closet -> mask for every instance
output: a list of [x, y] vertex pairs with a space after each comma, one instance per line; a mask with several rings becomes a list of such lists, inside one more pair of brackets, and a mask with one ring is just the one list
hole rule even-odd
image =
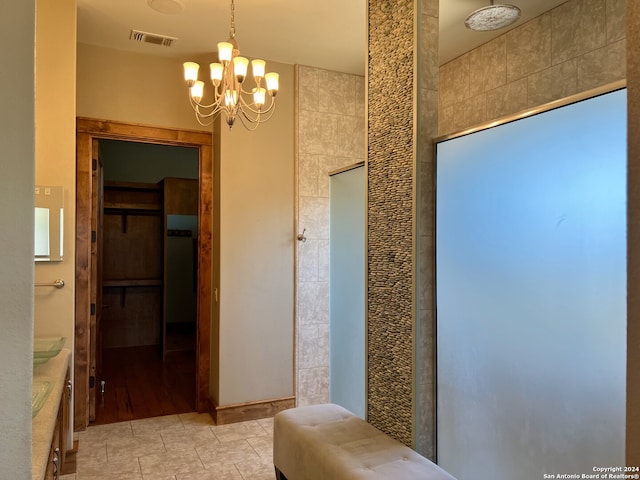
[[173, 352], [195, 349], [197, 256], [197, 223], [198, 183], [196, 179], [166, 178], [156, 184], [125, 182], [105, 182], [103, 193], [103, 250], [102, 275], [103, 297], [103, 326], [102, 339], [104, 348], [115, 348], [157, 345], [161, 347], [163, 359]]

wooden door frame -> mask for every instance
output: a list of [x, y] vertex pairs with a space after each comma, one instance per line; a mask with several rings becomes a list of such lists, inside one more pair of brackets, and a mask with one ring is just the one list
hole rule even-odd
[[108, 139], [197, 148], [199, 153], [198, 255], [198, 288], [196, 366], [196, 410], [203, 413], [209, 410], [209, 386], [212, 306], [213, 238], [213, 175], [212, 134], [206, 132], [174, 129], [78, 117], [76, 127], [76, 246], [74, 381], [74, 430], [85, 430], [89, 422], [89, 379], [91, 303], [89, 282], [90, 278], [92, 238], [91, 211], [92, 187], [92, 144], [94, 139]]

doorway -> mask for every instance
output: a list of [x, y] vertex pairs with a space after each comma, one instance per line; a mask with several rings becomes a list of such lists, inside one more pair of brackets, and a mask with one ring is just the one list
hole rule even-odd
[[[209, 409], [209, 392], [210, 332], [212, 317], [217, 310], [212, 302], [213, 242], [213, 166], [210, 133], [185, 131], [79, 118], [77, 122], [77, 195], [76, 304], [74, 429], [83, 431], [96, 417], [96, 408], [102, 400], [100, 369], [128, 372], [130, 382], [139, 383], [136, 372], [153, 382], [153, 373], [174, 378], [177, 383], [191, 377], [189, 409], [203, 412]], [[133, 177], [124, 180], [105, 177], [104, 184], [99, 180], [105, 163], [100, 154], [107, 147], [118, 145], [114, 141], [152, 148], [186, 147], [193, 155], [196, 173], [194, 179], [180, 179], [177, 183], [196, 182], [187, 190], [191, 209], [165, 205], [165, 191], [177, 176], [169, 176], [160, 182], [146, 181]], [[165, 261], [166, 249], [175, 250], [174, 237], [188, 240], [191, 252], [191, 291], [196, 307], [188, 307], [180, 322], [165, 315], [174, 309], [166, 309], [166, 267], [172, 263]], [[119, 252], [113, 246], [125, 231], [141, 236], [155, 237], [162, 257], [151, 261], [153, 247], [135, 255], [136, 246], [130, 245]], [[147, 331], [139, 325], [122, 338], [113, 333], [126, 331], [122, 324], [112, 332], [103, 328], [103, 320], [123, 319], [123, 310], [132, 308], [136, 311], [133, 322], [147, 322]], [[143, 347], [141, 351], [129, 351], [130, 355], [114, 354], [109, 348]], [[137, 278], [127, 267], [131, 263], [147, 263]], [[154, 416], [163, 412], [141, 411], [141, 416]], [[126, 402], [126, 397], [116, 395], [112, 401]], [[112, 237], [105, 237], [110, 222]], [[178, 326], [167, 328], [169, 323], [185, 323]], [[138, 395], [140, 405], [149, 402]], [[147, 366], [141, 366], [140, 361], [151, 361]], [[128, 207], [135, 207], [136, 211], [123, 211]], [[101, 247], [101, 242], [110, 244], [108, 248]], [[104, 391], [109, 392], [109, 378]], [[185, 402], [175, 401], [185, 409]], [[153, 383], [146, 390], [153, 390]]]
[[165, 145], [99, 138], [97, 147], [103, 188], [95, 194], [101, 196], [96, 247], [98, 259], [97, 314], [102, 316], [96, 324], [96, 363], [95, 380], [99, 388], [96, 393], [95, 412], [90, 411], [90, 422], [101, 424], [195, 411], [195, 361], [197, 296], [198, 150], [192, 147]]

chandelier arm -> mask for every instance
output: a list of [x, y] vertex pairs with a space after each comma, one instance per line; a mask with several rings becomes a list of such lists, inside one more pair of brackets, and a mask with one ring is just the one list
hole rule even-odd
[[275, 99], [272, 97], [270, 97], [270, 102], [268, 108], [261, 107], [263, 108], [258, 109], [252, 106], [253, 102], [251, 103], [247, 102], [243, 99], [241, 106], [243, 110], [245, 109], [252, 113], [256, 115], [262, 115], [267, 113], [271, 111], [275, 106]]
[[[207, 127], [212, 125], [215, 119], [215, 117], [202, 117], [197, 113], [199, 112], [195, 111], [195, 115], [196, 119], [201, 126], [203, 126]], [[200, 119], [203, 118], [207, 118], [210, 120], [204, 122]]]
[[213, 103], [207, 105], [205, 104], [200, 103], [195, 100], [189, 94], [189, 98], [192, 108], [197, 109], [214, 109], [214, 111], [219, 111], [219, 110], [221, 103], [221, 99], [222, 98], [217, 95], [215, 95], [215, 99]]
[[[258, 125], [266, 122], [272, 117], [275, 110], [275, 102], [268, 110], [259, 112], [252, 112], [248, 113], [243, 109], [239, 109], [238, 113], [245, 128], [250, 130], [254, 130]], [[249, 122], [253, 125], [256, 125], [252, 128], [247, 128], [245, 120]]]

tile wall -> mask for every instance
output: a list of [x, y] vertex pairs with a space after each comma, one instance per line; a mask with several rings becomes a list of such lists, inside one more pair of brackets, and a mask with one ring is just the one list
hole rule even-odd
[[625, 78], [626, 74], [626, 29], [625, 0], [571, 0], [444, 65], [440, 69], [440, 112], [439, 133], [443, 135], [454, 132]]
[[306, 242], [297, 242], [296, 262], [297, 294], [296, 328], [297, 332], [297, 401], [299, 406], [328, 402], [329, 398], [329, 172], [365, 160], [365, 86], [363, 77], [304, 66], [297, 66], [296, 124], [297, 166], [297, 233], [305, 232]]

